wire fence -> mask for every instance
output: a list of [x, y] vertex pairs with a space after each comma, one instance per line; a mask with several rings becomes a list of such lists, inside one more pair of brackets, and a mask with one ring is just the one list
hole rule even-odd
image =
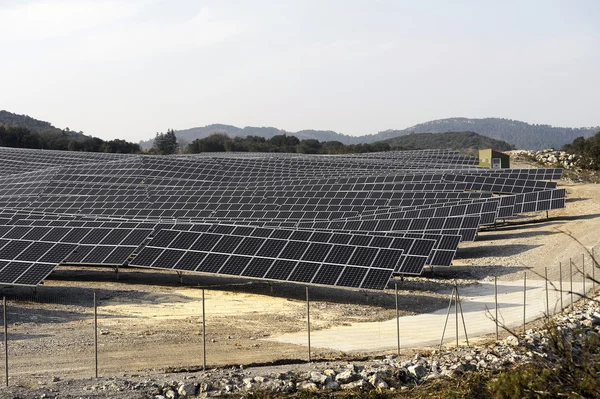
[[[107, 376], [155, 371], [181, 371], [226, 366], [295, 362], [342, 358], [358, 354], [401, 353], [405, 348], [469, 345], [482, 336], [500, 339], [510, 333], [520, 333], [528, 328], [527, 323], [561, 311], [579, 299], [599, 289], [598, 247], [568, 259], [559, 260], [540, 272], [526, 271], [518, 278], [492, 276], [476, 284], [446, 280], [447, 295], [436, 295], [415, 289], [407, 281], [396, 281], [386, 293], [351, 291], [343, 298], [330, 298], [332, 292], [318, 287], [284, 287], [261, 283], [261, 289], [223, 289], [219, 288], [161, 287], [145, 292], [107, 288], [81, 288], [75, 285], [43, 286], [35, 291], [23, 288], [4, 289], [2, 348], [4, 378], [7, 384], [18, 384], [24, 381]], [[419, 313], [414, 313], [415, 304], [424, 304]]]

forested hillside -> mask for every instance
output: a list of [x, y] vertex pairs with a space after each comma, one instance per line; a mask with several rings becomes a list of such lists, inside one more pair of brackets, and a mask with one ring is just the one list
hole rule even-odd
[[235, 137], [230, 137], [226, 134], [222, 133], [216, 133], [205, 138], [193, 140], [187, 147], [187, 153], [216, 152], [278, 152], [293, 153], [316, 154], [337, 154], [360, 153], [384, 151], [390, 151], [390, 145], [382, 142], [367, 144], [354, 144], [346, 145], [338, 141], [329, 141], [321, 142], [315, 139], [308, 139], [300, 140], [298, 137], [290, 135], [277, 135], [267, 138], [257, 136]]
[[338, 141], [327, 141], [323, 142], [313, 139], [307, 139], [301, 140], [294, 136], [282, 135], [277, 135], [267, 139], [259, 136], [231, 137], [222, 133], [214, 134], [202, 139], [197, 139], [188, 145], [187, 153], [216, 152], [284, 152], [314, 154], [336, 154], [359, 153], [395, 150], [424, 149], [451, 149], [473, 154], [480, 148], [492, 148], [500, 150], [511, 150], [515, 147], [503, 141], [491, 139], [472, 132], [451, 132], [440, 134], [414, 134], [372, 143], [354, 144], [344, 144]]
[[[253, 136], [269, 139], [278, 135], [283, 135], [294, 136], [300, 139], [316, 139], [320, 141], [339, 141], [345, 144], [357, 144], [363, 142], [359, 137], [350, 136], [331, 131], [319, 130], [304, 130], [296, 132], [290, 132], [272, 127], [253, 127], [249, 126], [242, 128], [230, 125], [218, 124], [207, 125], [207, 126], [181, 130], [176, 131], [177, 139], [191, 142], [196, 139], [201, 139], [206, 138], [214, 134], [226, 134], [229, 138]], [[146, 140], [139, 143], [143, 149], [150, 149], [153, 145], [153, 140]]]
[[[249, 126], [242, 128], [230, 125], [218, 124], [176, 131], [177, 138], [190, 142], [198, 138], [205, 138], [216, 133], [223, 133], [231, 137], [257, 136], [268, 139], [278, 135], [296, 136], [300, 139], [315, 139], [322, 142], [331, 141], [337, 141], [346, 144], [372, 143], [383, 140], [415, 133], [474, 132], [487, 137], [508, 142], [521, 149], [559, 148], [580, 136], [589, 137], [595, 133], [599, 128], [567, 128], [533, 124], [502, 118], [486, 118], [482, 119], [462, 118], [449, 118], [424, 123], [400, 130], [391, 129], [374, 134], [367, 134], [359, 136], [352, 136], [331, 131], [321, 130], [303, 130], [295, 132], [290, 132], [273, 127], [253, 127]], [[152, 147], [152, 140], [139, 142], [143, 149]]]
[[135, 153], [141, 150], [138, 144], [117, 139], [108, 141], [86, 135], [82, 132], [75, 132], [68, 129], [62, 130], [46, 122], [34, 119], [26, 115], [20, 115], [0, 110], [0, 146], [8, 147], [42, 149], [97, 152], [126, 153]]
[[580, 136], [589, 137], [595, 133], [600, 128], [571, 128], [555, 127], [548, 125], [537, 125], [508, 119], [496, 118], [473, 119], [467, 118], [449, 118], [420, 124], [401, 130], [388, 130], [372, 136], [376, 139], [381, 139], [395, 137], [412, 133], [436, 133], [470, 131], [492, 138], [508, 142], [520, 149], [534, 149], [559, 148]]
[[384, 143], [388, 143], [392, 149], [398, 148], [405, 149], [451, 149], [470, 153], [474, 153], [478, 150], [484, 148], [491, 148], [502, 151], [515, 150], [514, 146], [504, 141], [494, 139], [471, 132], [450, 132], [446, 133], [414, 133], [381, 141]]

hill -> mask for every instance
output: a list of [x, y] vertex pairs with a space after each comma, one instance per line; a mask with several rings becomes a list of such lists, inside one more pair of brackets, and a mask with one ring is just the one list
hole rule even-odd
[[599, 127], [587, 128], [575, 128], [555, 127], [548, 125], [536, 125], [514, 120], [499, 118], [485, 118], [481, 119], [461, 118], [448, 118], [419, 124], [402, 130], [389, 130], [373, 135], [373, 139], [378, 140], [405, 135], [412, 133], [437, 133], [471, 131], [495, 139], [502, 140], [513, 144], [520, 149], [530, 149], [559, 148], [566, 144], [570, 143], [579, 137], [589, 137], [598, 131]]
[[[327, 141], [339, 141], [345, 144], [353, 144], [364, 143], [360, 137], [346, 135], [332, 131], [318, 130], [303, 130], [296, 132], [290, 132], [273, 127], [255, 127], [249, 126], [242, 128], [230, 125], [220, 124], [212, 124], [202, 127], [198, 127], [176, 131], [177, 137], [186, 141], [191, 142], [197, 139], [203, 139], [215, 134], [226, 134], [229, 138], [255, 136], [267, 139], [280, 135], [291, 135], [297, 137], [302, 140], [307, 139], [315, 139], [322, 142]], [[152, 147], [153, 143], [153, 139], [138, 142], [143, 149], [148, 149]]]
[[64, 130], [55, 127], [48, 122], [43, 121], [24, 115], [15, 114], [4, 110], [0, 110], [0, 146], [20, 148], [45, 149], [96, 152], [131, 153], [139, 152], [140, 148], [138, 144], [118, 139], [107, 141], [65, 128]]
[[[242, 128], [230, 125], [216, 124], [176, 131], [178, 138], [183, 139], [189, 142], [199, 138], [205, 138], [216, 133], [225, 133], [230, 137], [257, 136], [269, 139], [274, 136], [285, 134], [295, 136], [302, 140], [307, 139], [316, 139], [322, 142], [327, 141], [338, 141], [344, 144], [372, 143], [383, 140], [415, 133], [474, 132], [487, 137], [508, 142], [521, 149], [540, 149], [552, 147], [559, 148], [579, 137], [590, 137], [600, 129], [599, 127], [589, 128], [577, 128], [555, 127], [548, 125], [529, 124], [524, 122], [500, 118], [485, 118], [481, 119], [467, 118], [447, 118], [423, 123], [399, 130], [387, 130], [372, 134], [357, 136], [352, 136], [328, 130], [303, 130], [296, 132], [291, 132], [273, 127], [255, 127], [249, 126]], [[150, 148], [152, 144], [152, 139], [140, 142], [141, 148]]]
[[502, 151], [515, 150], [514, 146], [504, 141], [494, 139], [472, 132], [448, 132], [446, 133], [413, 133], [381, 141], [390, 145], [391, 149], [399, 148], [400, 149], [450, 149], [473, 153], [482, 148], [492, 148]]

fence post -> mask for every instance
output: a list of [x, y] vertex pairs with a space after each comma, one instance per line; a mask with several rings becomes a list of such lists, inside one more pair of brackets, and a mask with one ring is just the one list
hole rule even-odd
[[98, 334], [97, 313], [97, 306], [96, 293], [94, 290], [93, 295], [94, 317], [94, 339], [95, 361], [95, 378], [98, 378]]
[[593, 287], [592, 289], [595, 294], [596, 289], [595, 284], [596, 283], [595, 276], [595, 270], [597, 266], [597, 264], [595, 258], [594, 249], [592, 246], [591, 251], [592, 270], [592, 283]]
[[395, 300], [396, 314], [396, 318], [397, 324], [396, 322], [397, 342], [397, 355], [400, 356], [400, 332], [399, 311], [398, 290], [397, 282], [396, 284], [395, 282]]
[[582, 254], [582, 266], [583, 284], [583, 294], [585, 295], [587, 294], [586, 289], [586, 282], [585, 263], [585, 254]]
[[526, 291], [527, 281], [526, 272], [524, 272], [524, 279], [523, 298], [524, 302], [523, 303], [523, 333], [525, 333], [526, 323]]
[[560, 297], [560, 301], [561, 311], [564, 309], [563, 304], [563, 293], [562, 274], [562, 262], [559, 262], [559, 281]]
[[569, 262], [570, 278], [570, 295], [571, 301], [570, 306], [573, 307], [574, 300], [573, 287], [573, 279], [572, 266], [572, 262], [571, 258], [569, 258]]
[[205, 308], [205, 289], [202, 289], [202, 326], [203, 348], [203, 370], [206, 370], [206, 329]]
[[456, 291], [456, 302], [460, 309], [460, 311], [464, 332], [467, 346], [469, 346], [468, 333], [467, 334], [466, 323], [464, 317], [464, 313], [463, 313], [461, 301], [459, 291], [457, 286]]
[[548, 278], [547, 267], [545, 267], [545, 285], [546, 303], [547, 317], [549, 317], [550, 316], [549, 305], [548, 283]]
[[597, 266], [595, 259], [594, 249], [592, 246], [592, 278], [593, 290], [594, 294], [596, 292], [596, 288], [595, 286], [596, 282], [595, 277], [595, 270]]
[[453, 288], [447, 311], [447, 315], [445, 321], [441, 339], [440, 344], [440, 350], [442, 349], [443, 341], [445, 334], [446, 329], [449, 318], [452, 302], [454, 295], [454, 286]]
[[306, 287], [306, 296], [307, 316], [307, 326], [308, 346], [308, 362], [310, 363], [312, 359], [311, 358], [311, 341], [310, 320], [310, 310], [309, 293], [309, 289], [310, 288]]
[[497, 287], [497, 276], [495, 276], [494, 279], [494, 287], [495, 307], [495, 321], [496, 337], [497, 342], [499, 339], [498, 319], [498, 306]]
[[457, 283], [455, 283], [455, 309], [456, 329], [456, 348], [460, 347], [459, 346], [459, 334], [458, 305], [458, 294], [457, 296], [458, 290]]
[[9, 386], [9, 375], [8, 348], [8, 338], [7, 315], [7, 303], [5, 295], [3, 298], [3, 312], [4, 334], [5, 357], [5, 370], [6, 386]]

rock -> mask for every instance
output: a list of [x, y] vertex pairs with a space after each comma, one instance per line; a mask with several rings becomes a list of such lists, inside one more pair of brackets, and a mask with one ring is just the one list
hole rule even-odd
[[519, 340], [515, 336], [511, 335], [504, 340], [504, 344], [505, 343], [510, 346], [518, 346], [519, 344]]
[[341, 388], [345, 390], [363, 389], [371, 387], [370, 386], [370, 384], [365, 380], [361, 379], [356, 381], [355, 381], [345, 384], [340, 385]]
[[310, 381], [311, 381], [318, 384], [324, 384], [328, 378], [328, 376], [319, 372], [311, 372], [310, 375]]
[[338, 389], [340, 386], [340, 384], [336, 381], [332, 379], [328, 379], [323, 386], [324, 389], [333, 390]]
[[408, 372], [415, 377], [415, 378], [420, 380], [420, 379], [424, 378], [427, 374], [427, 369], [421, 365], [417, 364], [418, 365], [413, 365], [408, 367]]
[[263, 382], [267, 381], [267, 378], [263, 376], [255, 376], [254, 379], [255, 382], [260, 383], [265, 383]]
[[58, 382], [60, 381], [60, 377], [56, 376], [55, 375], [52, 379], [52, 381], [53, 383]]
[[327, 376], [335, 376], [336, 374], [336, 372], [332, 369], [327, 369], [323, 371], [323, 375], [324, 374]]
[[177, 399], [178, 395], [176, 391], [170, 388], [169, 389], [168, 388], [164, 394], [167, 399]]
[[318, 387], [314, 382], [308, 381], [303, 381], [298, 384], [297, 385], [297, 390], [302, 391], [318, 391]]
[[194, 396], [197, 394], [198, 390], [198, 386], [192, 383], [186, 383], [188, 384], [183, 384], [179, 386], [178, 391], [179, 396], [188, 397]]
[[290, 381], [285, 382], [284, 386], [282, 388], [282, 392], [289, 393], [296, 391], [296, 386], [295, 382], [290, 380]]
[[353, 369], [348, 369], [336, 375], [335, 380], [341, 384], [346, 384], [362, 379], [360, 375], [354, 372]]

